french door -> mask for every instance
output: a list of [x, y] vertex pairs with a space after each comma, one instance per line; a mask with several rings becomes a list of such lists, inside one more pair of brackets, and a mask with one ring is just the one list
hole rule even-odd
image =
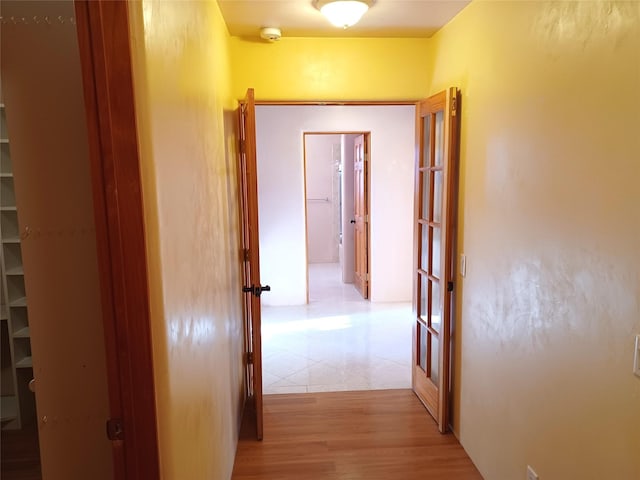
[[263, 436], [263, 403], [262, 380], [261, 323], [261, 292], [270, 290], [269, 286], [260, 286], [257, 180], [256, 127], [254, 89], [249, 89], [244, 100], [239, 108], [239, 143], [240, 147], [238, 176], [242, 222], [241, 228], [243, 253], [242, 263], [245, 322], [245, 384], [248, 401], [253, 404], [256, 421], [256, 435], [260, 441]]
[[449, 423], [448, 398], [449, 394], [451, 314], [454, 283], [453, 255], [456, 211], [457, 158], [458, 134], [458, 91], [454, 87], [420, 102], [417, 106], [416, 137], [416, 164], [414, 222], [414, 303], [415, 322], [413, 333], [413, 364], [412, 385], [415, 392], [437, 422], [440, 431], [444, 433], [448, 428]]

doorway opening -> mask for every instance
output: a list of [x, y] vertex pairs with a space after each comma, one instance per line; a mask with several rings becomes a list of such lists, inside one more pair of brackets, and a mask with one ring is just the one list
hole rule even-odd
[[[263, 384], [264, 394], [410, 388], [411, 382], [411, 289], [412, 251], [402, 246], [413, 244], [412, 218], [415, 134], [415, 105], [261, 105], [257, 102], [256, 113], [258, 184], [258, 206], [260, 222], [260, 267], [262, 281], [271, 285], [271, 291], [262, 297]], [[364, 290], [356, 288], [356, 226], [362, 226], [363, 242], [367, 247], [361, 277]], [[356, 172], [361, 174], [361, 211], [356, 210]], [[322, 149], [322, 162], [316, 165], [313, 158], [317, 149]], [[354, 161], [359, 148], [361, 158], [360, 171]]]
[[[15, 21], [3, 22], [1, 79], [6, 118], [2, 120], [2, 173], [0, 238], [3, 257], [2, 380], [2, 478], [34, 479], [39, 478], [159, 478], [151, 353], [146, 256], [132, 83], [127, 73], [131, 67], [127, 4], [113, 4], [106, 10], [101, 2], [52, 1], [48, 2], [4, 2], [1, 13]], [[33, 423], [35, 427], [27, 445], [4, 442], [18, 430], [18, 420], [21, 427]], [[117, 109], [114, 102], [114, 90], [118, 92]], [[119, 135], [112, 134], [117, 124]]]
[[368, 300], [369, 296], [369, 203], [368, 199], [369, 181], [367, 158], [370, 132], [330, 132], [308, 133], [303, 134], [304, 144], [306, 236], [307, 246], [307, 302]]

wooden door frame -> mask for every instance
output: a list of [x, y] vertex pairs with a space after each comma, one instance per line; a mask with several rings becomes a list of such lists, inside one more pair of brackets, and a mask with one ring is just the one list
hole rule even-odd
[[307, 166], [306, 135], [364, 135], [365, 139], [366, 153], [369, 157], [364, 160], [369, 162], [368, 168], [365, 171], [366, 178], [365, 179], [367, 192], [366, 207], [366, 213], [369, 217], [369, 221], [366, 223], [367, 245], [367, 259], [368, 281], [367, 283], [368, 295], [366, 300], [370, 301], [371, 295], [371, 227], [370, 229], [371, 220], [371, 131], [303, 131], [303, 191], [305, 206], [304, 210], [305, 220], [305, 246], [306, 260], [305, 265], [306, 273], [305, 277], [306, 281], [306, 303], [309, 304], [309, 252], [308, 221], [307, 201], [306, 203], [307, 191]]
[[102, 303], [111, 416], [123, 420], [123, 440], [113, 441], [115, 479], [160, 479], [152, 351], [150, 309], [140, 162], [138, 144], [127, 2], [75, 0], [77, 28], [86, 107]]

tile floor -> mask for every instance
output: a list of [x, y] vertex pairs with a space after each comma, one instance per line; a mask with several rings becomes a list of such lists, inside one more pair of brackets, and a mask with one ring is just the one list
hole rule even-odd
[[411, 387], [411, 340], [412, 316], [410, 303], [378, 304], [363, 300], [352, 284], [343, 284], [340, 279], [339, 264], [316, 264], [310, 266], [310, 304], [300, 306], [276, 307], [263, 306], [262, 312], [263, 366], [263, 388], [264, 394], [407, 388]]

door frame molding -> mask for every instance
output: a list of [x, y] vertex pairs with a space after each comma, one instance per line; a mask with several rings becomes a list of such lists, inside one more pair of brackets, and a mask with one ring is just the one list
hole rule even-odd
[[368, 101], [342, 100], [302, 100], [298, 101], [294, 100], [261, 100], [255, 99], [255, 106], [263, 105], [261, 106], [409, 106], [418, 104], [421, 100], [390, 100]]
[[[254, 99], [255, 106], [413, 106], [417, 109], [421, 100], [344, 100], [266, 100]], [[371, 160], [367, 172], [367, 214], [369, 214], [369, 221], [367, 227], [367, 242], [368, 254], [367, 265], [369, 278], [368, 281], [368, 300], [371, 301], [371, 231], [370, 227], [371, 221]], [[309, 134], [365, 134], [367, 151], [370, 160], [371, 156], [371, 132], [357, 131], [305, 131], [303, 134], [303, 143], [304, 199], [306, 200], [306, 151], [304, 151], [304, 135]], [[308, 248], [307, 223], [307, 216], [306, 201], [305, 202], [305, 231], [306, 253], [306, 302], [309, 303], [309, 289]], [[242, 104], [245, 99], [238, 99], [238, 103]]]
[[305, 225], [305, 245], [306, 261], [305, 265], [306, 273], [306, 302], [308, 305], [310, 296], [309, 287], [309, 249], [308, 226], [308, 215], [306, 198], [307, 196], [307, 163], [306, 140], [307, 135], [347, 135], [351, 134], [358, 135], [363, 135], [365, 139], [367, 158], [365, 161], [369, 161], [365, 179], [367, 192], [366, 207], [366, 213], [369, 217], [369, 221], [366, 222], [367, 244], [367, 256], [368, 292], [367, 301], [371, 301], [371, 227], [370, 229], [371, 219], [371, 131], [366, 131], [360, 130], [358, 131], [303, 131], [303, 185]]
[[151, 324], [144, 216], [130, 45], [130, 35], [127, 2], [76, 0], [75, 5], [89, 141], [97, 243], [107, 358], [111, 418], [122, 418], [124, 427], [124, 440], [113, 441], [115, 479], [160, 479], [152, 351]]

